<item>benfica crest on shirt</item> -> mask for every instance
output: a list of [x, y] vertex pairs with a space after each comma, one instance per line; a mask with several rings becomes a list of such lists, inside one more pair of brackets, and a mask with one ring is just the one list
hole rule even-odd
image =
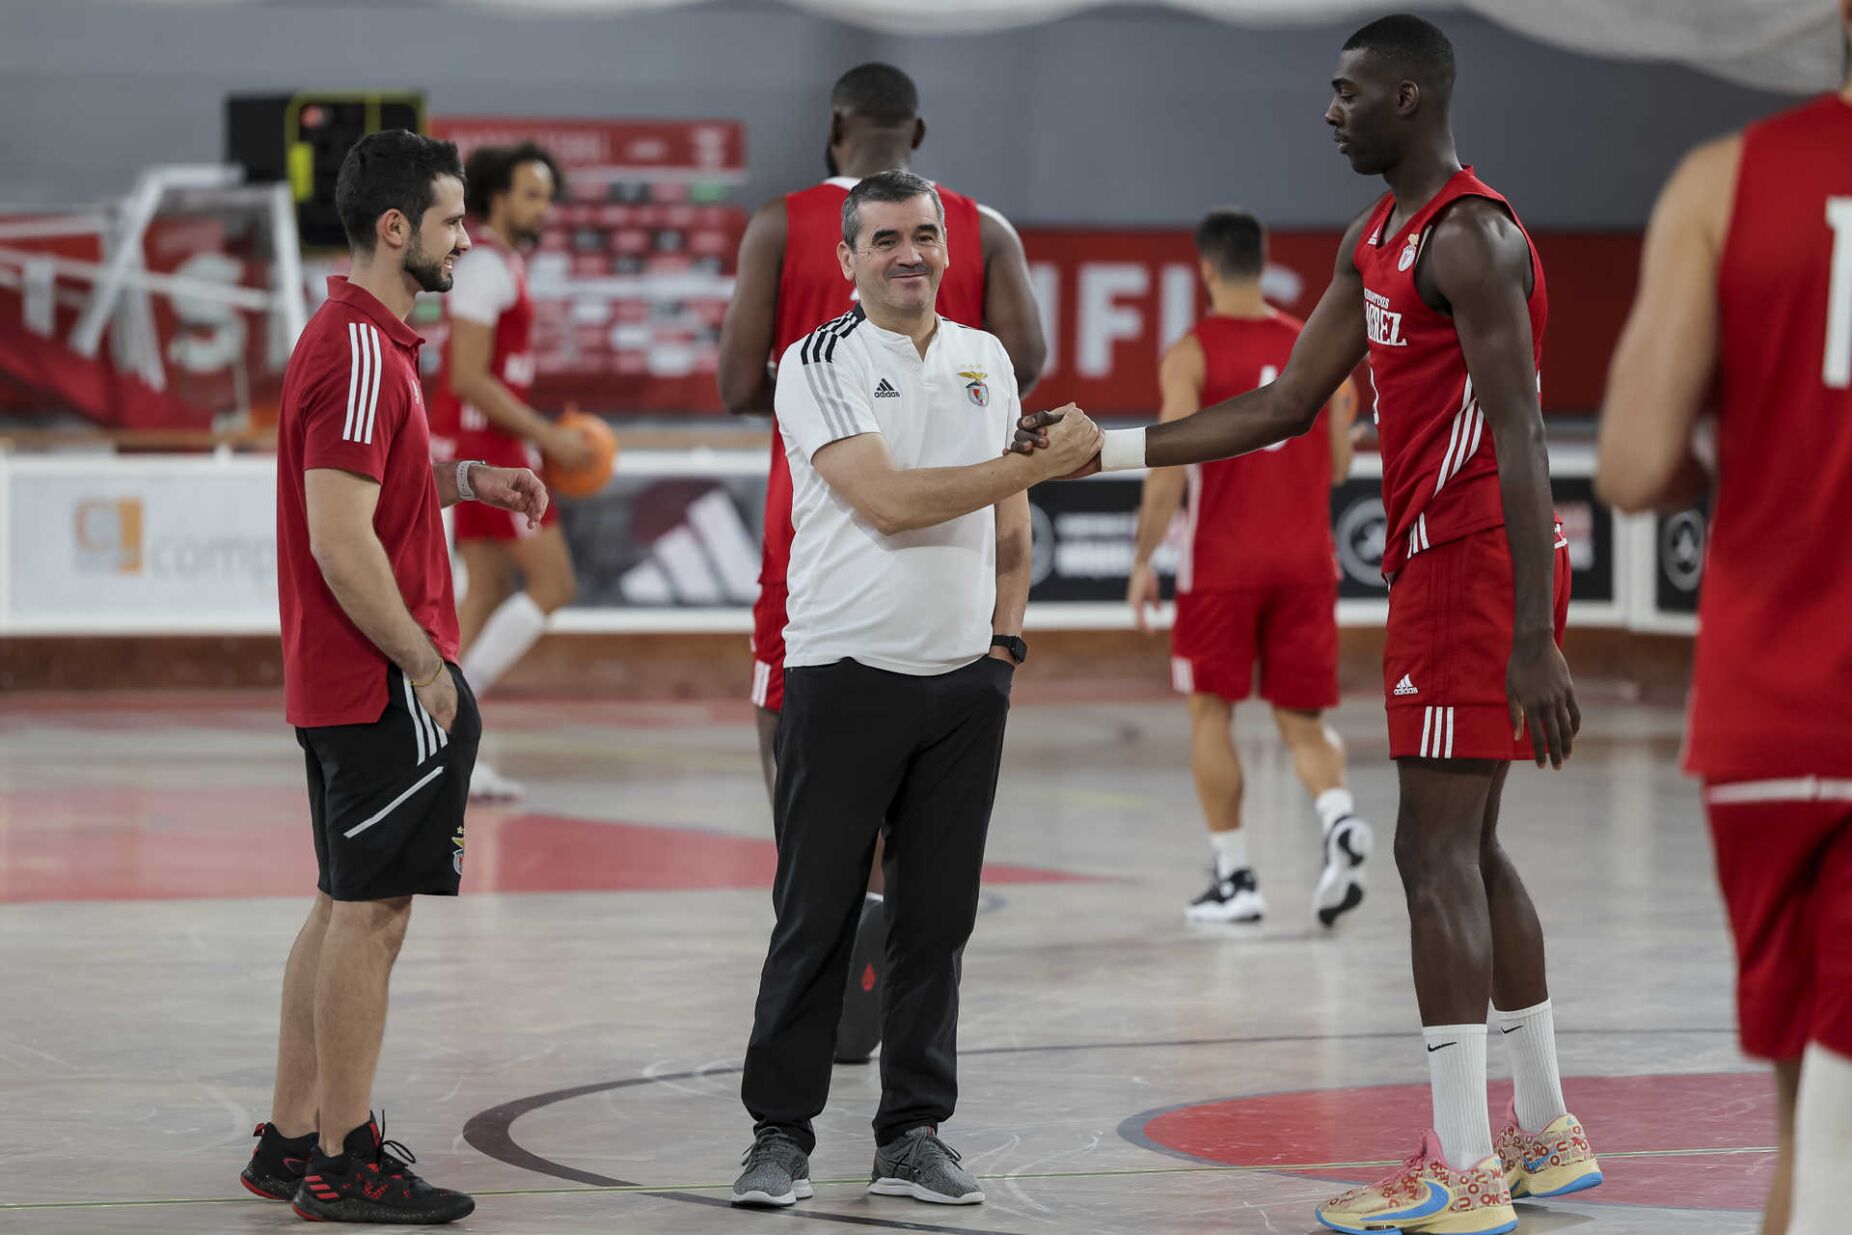
[[958, 374], [967, 380], [966, 391], [972, 402], [980, 408], [988, 407], [989, 393], [986, 383], [987, 373], [982, 371], [962, 371]]

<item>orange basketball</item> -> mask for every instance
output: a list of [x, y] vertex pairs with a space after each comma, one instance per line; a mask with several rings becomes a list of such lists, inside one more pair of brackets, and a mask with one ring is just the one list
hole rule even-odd
[[612, 477], [618, 448], [616, 438], [608, 423], [598, 416], [568, 409], [559, 416], [558, 424], [578, 431], [594, 449], [593, 458], [581, 467], [568, 470], [549, 462], [545, 469], [545, 482], [554, 493], [571, 498], [585, 498], [598, 493]]

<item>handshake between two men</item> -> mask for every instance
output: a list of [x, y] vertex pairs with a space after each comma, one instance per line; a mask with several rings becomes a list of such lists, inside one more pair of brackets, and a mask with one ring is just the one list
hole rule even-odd
[[1101, 471], [1101, 453], [1106, 434], [1076, 405], [1069, 403], [1052, 410], [1027, 413], [1019, 418], [1013, 440], [1004, 452], [1028, 456], [1045, 451], [1047, 464], [1056, 469], [1050, 479], [1078, 479]]

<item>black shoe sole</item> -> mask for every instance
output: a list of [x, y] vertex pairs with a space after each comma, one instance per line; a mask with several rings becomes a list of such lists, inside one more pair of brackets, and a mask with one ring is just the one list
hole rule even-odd
[[1336, 906], [1319, 909], [1318, 916], [1321, 923], [1328, 928], [1334, 925], [1338, 918], [1359, 906], [1364, 898], [1364, 891], [1361, 885], [1352, 884], [1348, 889], [1342, 902]]
[[470, 1215], [475, 1209], [474, 1198], [459, 1194], [450, 1204], [415, 1210], [350, 1198], [332, 1203], [321, 1202], [299, 1194], [290, 1202], [294, 1212], [305, 1221], [393, 1225], [436, 1225], [454, 1222]]
[[286, 1201], [292, 1199], [301, 1183], [301, 1177], [288, 1179], [255, 1175], [247, 1171], [240, 1174], [240, 1182], [248, 1191], [263, 1199], [277, 1201]]
[[842, 1013], [836, 1033], [834, 1060], [838, 1063], [866, 1063], [881, 1041], [881, 978], [885, 965], [887, 926], [883, 901], [865, 899], [856, 932]]

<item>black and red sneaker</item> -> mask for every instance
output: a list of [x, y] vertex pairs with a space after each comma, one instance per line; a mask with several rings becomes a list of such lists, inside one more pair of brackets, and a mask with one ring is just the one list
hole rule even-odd
[[384, 1139], [379, 1122], [371, 1120], [346, 1134], [343, 1154], [327, 1158], [317, 1147], [291, 1203], [297, 1215], [310, 1221], [413, 1225], [450, 1223], [471, 1214], [476, 1206], [472, 1196], [434, 1187], [413, 1173], [409, 1167], [416, 1157], [402, 1144]]
[[270, 1123], [259, 1123], [254, 1131], [258, 1143], [240, 1177], [243, 1186], [257, 1196], [270, 1200], [288, 1200], [294, 1195], [304, 1176], [308, 1161], [316, 1142], [314, 1131], [297, 1138], [284, 1138]]

